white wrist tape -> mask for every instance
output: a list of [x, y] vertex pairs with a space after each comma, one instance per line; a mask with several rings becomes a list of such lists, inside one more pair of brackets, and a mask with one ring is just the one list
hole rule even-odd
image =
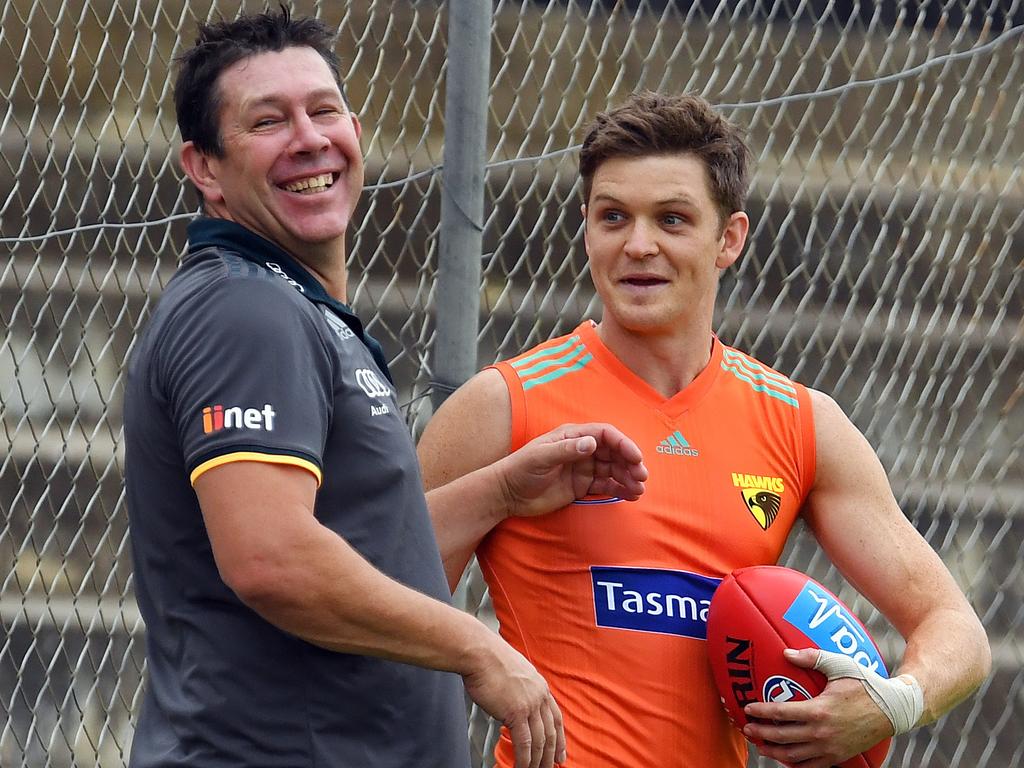
[[906, 733], [914, 727], [924, 712], [924, 701], [922, 688], [913, 676], [906, 674], [890, 679], [885, 678], [873, 671], [866, 668], [848, 656], [820, 649], [814, 668], [822, 673], [830, 680], [838, 678], [850, 678], [860, 680], [871, 698], [893, 725], [895, 735]]

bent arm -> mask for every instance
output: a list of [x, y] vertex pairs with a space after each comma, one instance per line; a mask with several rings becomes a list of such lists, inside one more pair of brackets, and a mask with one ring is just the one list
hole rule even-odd
[[509, 516], [526, 517], [551, 513], [587, 495], [614, 496], [633, 501], [642, 494], [648, 474], [639, 447], [616, 427], [605, 423], [564, 424], [539, 435], [511, 454], [511, 405], [504, 381], [495, 370], [487, 370], [475, 377], [449, 399], [429, 423], [418, 448], [430, 511], [450, 588], [454, 589], [476, 547], [492, 528]]
[[323, 526], [314, 518], [315, 477], [296, 467], [255, 462], [234, 462], [209, 470], [196, 480], [195, 486], [218, 568], [225, 583], [251, 608], [274, 625], [309, 642], [334, 651], [370, 655], [461, 674], [470, 673], [492, 640], [487, 628], [459, 610], [398, 583], [376, 569], [338, 535]]
[[805, 507], [804, 516], [824, 550], [850, 583], [885, 615], [906, 641], [905, 653], [896, 674], [912, 674], [923, 688], [925, 709], [917, 725], [933, 722], [976, 690], [990, 671], [991, 655], [986, 634], [978, 618], [946, 566], [900, 510], [883, 469], [871, 446], [830, 397], [812, 390], [817, 450], [816, 478]]
[[195, 484], [217, 566], [223, 580], [246, 604], [272, 624], [307, 641], [330, 650], [380, 657], [462, 675], [469, 696], [489, 714], [509, 727], [516, 754], [516, 767], [551, 766], [554, 759], [565, 761], [565, 741], [560, 712], [545, 683], [529, 662], [474, 617], [399, 583], [374, 568], [341, 537], [318, 523], [313, 514], [315, 483], [313, 475], [298, 467], [251, 462], [235, 462], [211, 469], [198, 478]]

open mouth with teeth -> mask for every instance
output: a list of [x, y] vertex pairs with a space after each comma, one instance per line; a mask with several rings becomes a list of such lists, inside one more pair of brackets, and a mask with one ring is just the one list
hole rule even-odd
[[335, 178], [331, 172], [318, 175], [281, 185], [281, 187], [287, 191], [307, 195], [320, 193], [325, 191], [333, 185]]

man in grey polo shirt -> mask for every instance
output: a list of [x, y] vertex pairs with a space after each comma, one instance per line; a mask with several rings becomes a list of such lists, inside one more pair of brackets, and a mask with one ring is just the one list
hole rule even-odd
[[[197, 44], [183, 55], [175, 93], [184, 171], [202, 194], [206, 215], [189, 226], [189, 254], [165, 292], [131, 358], [125, 404], [127, 486], [137, 597], [147, 625], [148, 684], [132, 749], [133, 768], [177, 766], [463, 768], [469, 763], [463, 691], [513, 730], [519, 766], [549, 766], [566, 758], [560, 713], [543, 680], [526, 660], [477, 620], [452, 608], [413, 448], [381, 350], [346, 305], [345, 234], [363, 184], [359, 123], [342, 100], [331, 31], [313, 19], [292, 19], [283, 11], [202, 27]], [[588, 492], [637, 498], [646, 475], [637, 446], [607, 425], [562, 427], [504, 460], [431, 493], [428, 506], [475, 505], [496, 517], [544, 513]]]

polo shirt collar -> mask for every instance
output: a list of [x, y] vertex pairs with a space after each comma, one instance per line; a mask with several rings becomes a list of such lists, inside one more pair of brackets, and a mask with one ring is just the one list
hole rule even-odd
[[348, 305], [329, 295], [317, 278], [287, 252], [272, 242], [233, 221], [200, 215], [188, 224], [188, 257], [205, 248], [214, 247], [228, 251], [285, 277], [290, 284], [312, 302], [327, 307], [343, 321], [368, 348], [383, 373], [392, 381], [390, 372], [381, 345], [365, 331], [361, 322]]

